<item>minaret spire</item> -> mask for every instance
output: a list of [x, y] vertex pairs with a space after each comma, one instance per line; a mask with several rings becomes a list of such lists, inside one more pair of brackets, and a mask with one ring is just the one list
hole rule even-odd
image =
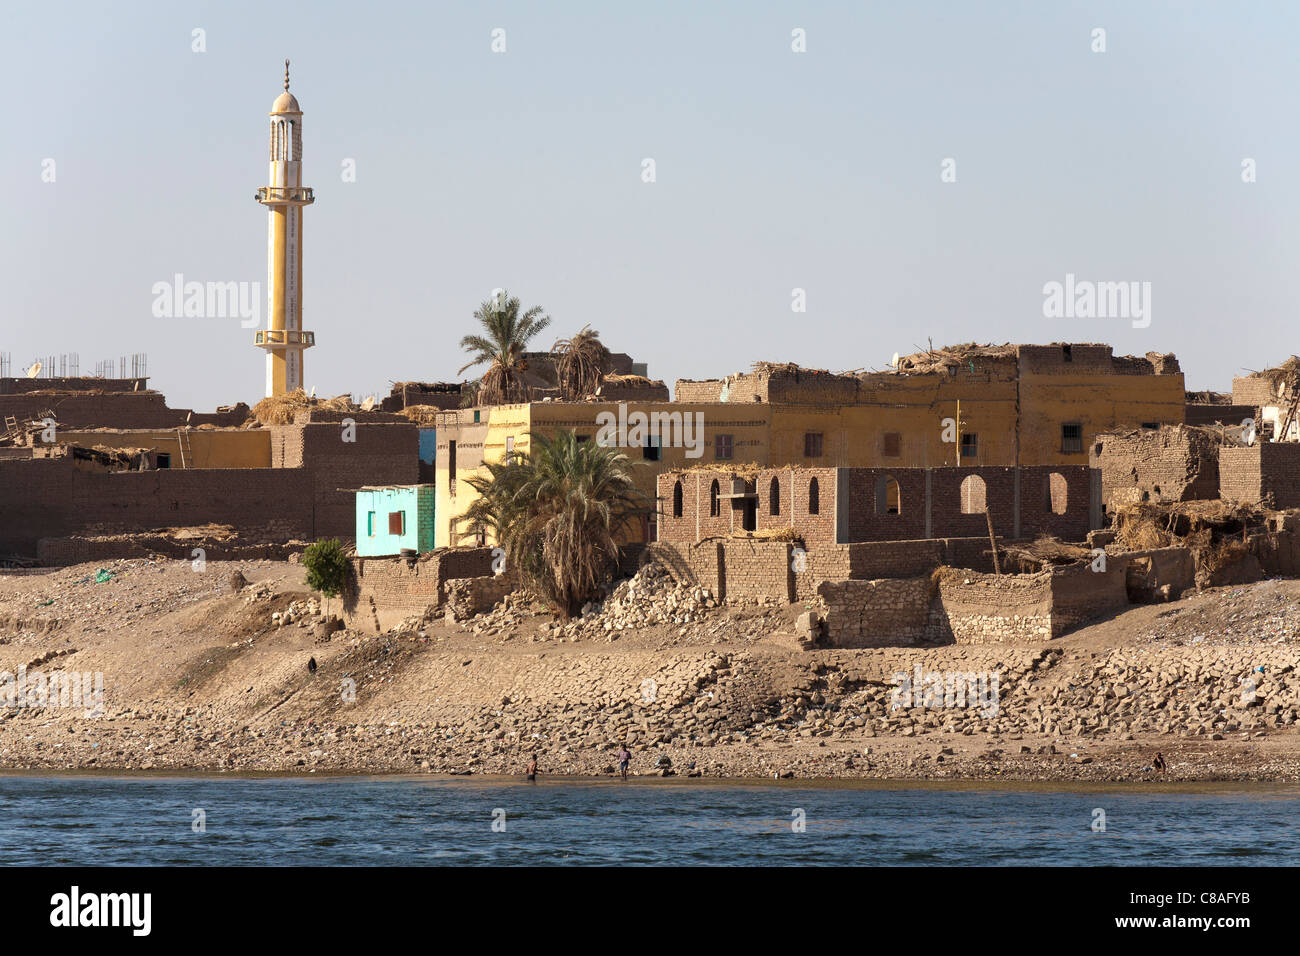
[[258, 189], [257, 199], [268, 211], [268, 283], [266, 328], [255, 332], [254, 343], [266, 351], [266, 396], [280, 395], [302, 387], [304, 351], [314, 345], [314, 333], [303, 329], [302, 296], [302, 240], [304, 207], [313, 203], [312, 189], [302, 185], [302, 111], [296, 99], [289, 91], [289, 62], [285, 60], [284, 91], [275, 99], [270, 112], [270, 159], [268, 184]]

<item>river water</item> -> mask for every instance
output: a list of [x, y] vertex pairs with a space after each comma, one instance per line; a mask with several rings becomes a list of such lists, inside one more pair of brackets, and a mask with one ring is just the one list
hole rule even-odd
[[1048, 788], [858, 783], [554, 780], [328, 777], [297, 778], [0, 775], [0, 865], [468, 865], [613, 864], [910, 865], [1300, 865], [1300, 787], [1207, 785], [1181, 789], [1052, 790]]

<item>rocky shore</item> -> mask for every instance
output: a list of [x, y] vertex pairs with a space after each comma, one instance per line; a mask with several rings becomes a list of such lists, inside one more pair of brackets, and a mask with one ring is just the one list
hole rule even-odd
[[102, 715], [30, 694], [23, 706], [0, 706], [0, 769], [340, 773], [518, 774], [534, 752], [544, 774], [612, 775], [618, 745], [630, 746], [633, 774], [753, 778], [871, 778], [1131, 781], [1300, 780], [1299, 583], [1281, 580], [1207, 592], [1173, 605], [1144, 607], [1043, 645], [826, 650], [803, 650], [795, 632], [800, 607], [720, 605], [708, 594], [642, 574], [576, 621], [559, 627], [524, 601], [512, 600], [470, 621], [418, 620], [384, 635], [338, 629], [303, 585], [301, 568], [282, 562], [211, 562], [203, 574], [181, 561], [115, 561], [105, 579], [91, 566], [0, 577], [0, 671], [102, 673], [104, 691]]

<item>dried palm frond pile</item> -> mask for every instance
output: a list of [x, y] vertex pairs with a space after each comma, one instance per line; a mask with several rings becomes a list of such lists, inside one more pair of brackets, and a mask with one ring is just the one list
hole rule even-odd
[[421, 425], [436, 425], [437, 416], [445, 411], [437, 406], [416, 404], [418, 405], [409, 405], [401, 409], [396, 413]]
[[337, 411], [349, 411], [355, 409], [350, 394], [339, 395], [328, 399], [318, 399], [308, 396], [301, 387], [292, 391], [262, 399], [251, 410], [251, 419], [263, 425], [283, 425], [292, 423], [298, 411], [307, 408], [320, 408]]

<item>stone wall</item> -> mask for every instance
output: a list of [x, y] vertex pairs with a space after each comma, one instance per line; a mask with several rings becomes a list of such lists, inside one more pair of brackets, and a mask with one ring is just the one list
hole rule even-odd
[[818, 585], [817, 594], [825, 608], [825, 641], [832, 646], [844, 648], [859, 647], [914, 646], [927, 642], [930, 627], [929, 613], [934, 585], [930, 576], [909, 579], [823, 581]]
[[822, 581], [816, 590], [825, 612], [825, 641], [834, 647], [916, 646], [930, 644], [961, 644], [1042, 643], [1128, 605], [1125, 568], [1122, 562], [1102, 572], [1093, 572], [1088, 565], [1057, 568], [1027, 575], [998, 575], [951, 568], [909, 579]]

